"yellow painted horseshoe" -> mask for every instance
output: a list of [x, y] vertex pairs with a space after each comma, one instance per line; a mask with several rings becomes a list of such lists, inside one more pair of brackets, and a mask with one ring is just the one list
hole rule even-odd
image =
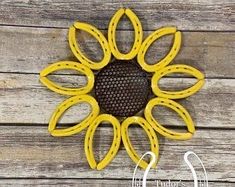
[[[148, 122], [154, 129], [156, 131], [162, 135], [166, 137], [171, 139], [184, 140], [190, 139], [195, 131], [195, 128], [192, 120], [191, 117], [184, 107], [172, 100], [167, 99], [163, 98], [155, 98], [151, 100], [150, 100], [146, 107], [144, 112], [145, 116], [145, 117]], [[157, 105], [165, 106], [170, 108], [176, 112], [184, 121], [186, 124], [188, 131], [187, 133], [181, 133], [177, 132], [167, 129], [157, 122], [152, 115], [152, 110], [154, 106], [158, 106]]]
[[[149, 72], [153, 72], [158, 70], [168, 65], [175, 57], [178, 53], [181, 45], [181, 32], [176, 30], [176, 28], [174, 27], [166, 27], [159, 29], [154, 32], [147, 37], [142, 44], [137, 57], [137, 60], [140, 65], [145, 71]], [[150, 46], [153, 42], [161, 37], [170, 34], [174, 34], [174, 42], [172, 47], [169, 53], [161, 60], [153, 65], [147, 64], [145, 60], [145, 55]]]
[[[120, 8], [116, 13], [115, 13], [111, 20], [109, 24], [108, 33], [108, 39], [109, 45], [113, 55], [114, 55], [116, 59], [123, 60], [129, 60], [134, 58], [137, 54], [141, 45], [142, 41], [143, 34], [142, 27], [141, 23], [135, 13], [129, 9]], [[129, 18], [133, 26], [135, 34], [135, 38], [134, 43], [131, 50], [126, 54], [121, 53], [118, 49], [116, 42], [116, 31], [117, 25], [120, 20], [120, 19], [124, 14]]]
[[[93, 169], [97, 168], [97, 170], [101, 170], [107, 166], [113, 159], [116, 155], [119, 149], [121, 140], [121, 133], [120, 124], [119, 122], [114, 116], [106, 114], [101, 114], [95, 119], [89, 127], [86, 134], [85, 141], [85, 151], [88, 162], [91, 168]], [[97, 164], [94, 157], [93, 148], [93, 140], [94, 134], [97, 128], [101, 122], [105, 122], [103, 121], [107, 121], [109, 122], [113, 125], [114, 133], [113, 142], [110, 149], [103, 159], [102, 161], [101, 161]]]
[[[158, 140], [156, 135], [154, 131], [150, 125], [145, 119], [141, 117], [133, 116], [134, 117], [130, 117], [125, 120], [124, 121], [121, 126], [121, 130], [122, 140], [126, 150], [131, 159], [137, 164], [139, 161], [141, 162], [139, 164], [139, 165], [141, 168], [146, 169], [148, 165], [148, 164], [146, 161], [142, 160], [140, 161], [140, 158], [140, 157], [134, 149], [129, 138], [128, 132], [128, 128], [131, 124], [136, 125], [136, 124], [142, 127], [148, 136], [150, 141], [151, 149], [151, 151], [156, 155], [157, 159], [159, 154], [159, 149]], [[156, 160], [156, 164], [155, 162], [154, 167], [156, 166], [157, 162]]]
[[[40, 81], [49, 89], [60, 94], [70, 95], [74, 95], [85, 94], [91, 91], [94, 85], [94, 75], [92, 71], [90, 69], [83, 65], [79, 63], [70, 61], [62, 61], [53, 64], [45, 68], [40, 74]], [[79, 88], [66, 88], [59, 85], [53, 82], [46, 77], [49, 74], [55, 71], [62, 70], [64, 69], [72, 69], [82, 73], [86, 75], [87, 79], [87, 85], [83, 87]]]
[[[92, 69], [98, 70], [102, 68], [108, 64], [111, 58], [111, 52], [107, 41], [103, 34], [96, 28], [94, 26], [84, 23], [79, 22], [75, 22], [74, 25], [71, 26], [69, 30], [69, 44], [71, 49], [73, 53], [78, 59], [81, 63], [87, 66]], [[76, 29], [82, 30], [87, 32], [97, 39], [102, 48], [104, 55], [103, 59], [99, 62], [94, 62], [86, 57], [81, 51], [77, 43], [76, 38]]]
[[[88, 95], [80, 95], [78, 96], [74, 96], [68, 99], [63, 102], [57, 107], [50, 120], [48, 130], [51, 134], [53, 136], [69, 136], [78, 133], [87, 127], [99, 114], [99, 106], [96, 100], [92, 97]], [[61, 118], [65, 111], [75, 104], [81, 103], [84, 102], [88, 103], [91, 107], [92, 111], [90, 113], [83, 121], [76, 125], [68, 128], [62, 129], [56, 129], [56, 126], [59, 119]]]
[[[172, 99], [179, 99], [187, 97], [197, 92], [197, 91], [201, 89], [201, 88], [204, 84], [205, 80], [204, 81], [204, 76], [201, 72], [194, 68], [190, 66], [184, 65], [172, 65], [164, 68], [155, 73], [153, 77], [152, 76], [152, 81], [151, 86], [154, 93], [156, 95], [160, 97]], [[172, 73], [180, 73], [185, 73], [193, 76], [198, 79], [197, 83], [193, 85], [193, 86], [182, 91], [164, 91], [159, 88], [158, 83], [159, 81], [164, 75]]]

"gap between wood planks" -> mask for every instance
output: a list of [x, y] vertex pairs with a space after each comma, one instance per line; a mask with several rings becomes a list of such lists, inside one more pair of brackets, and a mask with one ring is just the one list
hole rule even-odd
[[[69, 48], [67, 38], [67, 34], [68, 30], [56, 29], [47, 29], [5, 27], [0, 27], [0, 53], [0, 72], [5, 73], [17, 73], [28, 74], [33, 73], [37, 74], [49, 64], [57, 61], [66, 60], [78, 61], [74, 57]], [[185, 64], [190, 65], [204, 72], [207, 78], [234, 78], [235, 74], [234, 72], [235, 66], [233, 62], [235, 58], [234, 48], [235, 42], [235, 32], [230, 33], [224, 32], [187, 32], [183, 34], [183, 44], [179, 54], [171, 64]], [[166, 36], [155, 43], [149, 50], [147, 54], [147, 61], [153, 63], [165, 56], [171, 46], [172, 41], [170, 36]], [[86, 51], [87, 55], [93, 58], [101, 56], [102, 52], [100, 49], [98, 44], [86, 33], [81, 33], [78, 38], [79, 42], [81, 42], [82, 49]], [[129, 31], [117, 31], [122, 37], [119, 37], [117, 41], [121, 49], [131, 45], [132, 35]], [[122, 41], [123, 36], [127, 41]], [[151, 32], [145, 32], [145, 34], [149, 34]]]
[[[5, 185], [14, 186], [16, 185], [22, 187], [20, 186], [31, 185], [60, 185], [64, 185], [75, 186], [80, 185], [84, 187], [88, 187], [92, 186], [99, 187], [120, 187], [120, 185], [123, 187], [130, 187], [132, 182], [131, 180], [119, 179], [121, 180], [113, 179], [88, 179], [90, 180], [84, 179], [65, 179], [61, 178], [43, 179], [34, 179], [29, 178], [17, 179], [12, 178], [14, 179], [1, 179], [0, 184], [1, 185]], [[234, 183], [230, 182], [210, 181], [208, 186], [217, 187], [233, 187]], [[156, 181], [149, 180], [148, 183], [148, 187], [156, 187]], [[181, 181], [188, 186], [193, 186], [193, 181]], [[168, 181], [164, 181], [162, 182], [166, 182]], [[173, 181], [176, 182], [178, 181]]]
[[[54, 93], [42, 85], [40, 83], [37, 75], [11, 74], [12, 73], [7, 74], [3, 73], [0, 77], [0, 106], [1, 104], [0, 112], [1, 114], [0, 123], [5, 124], [29, 124], [46, 124], [48, 121], [55, 107], [67, 97]], [[234, 79], [206, 79], [206, 83], [202, 89], [194, 95], [188, 98], [179, 101], [182, 105], [188, 109], [197, 127], [211, 127], [234, 128], [234, 101], [235, 91], [233, 86], [234, 82]], [[85, 105], [79, 105], [67, 112], [61, 123], [65, 124], [66, 123], [73, 124], [78, 122], [84, 118], [90, 111], [89, 107]], [[181, 121], [176, 120], [178, 119], [176, 114], [163, 108], [159, 108], [162, 111], [154, 110], [154, 114], [157, 119], [161, 119], [163, 124], [171, 125], [172, 124], [181, 125]], [[186, 87], [191, 85], [191, 79], [187, 78], [176, 79], [170, 78], [163, 78], [161, 85], [164, 85], [163, 89], [175, 88], [175, 84], [178, 84], [177, 89]], [[56, 79], [61, 83], [67, 83], [64, 86], [74, 82], [74, 76], [66, 75]], [[85, 82], [82, 76], [78, 76], [75, 82], [77, 86], [82, 86]], [[33, 112], [34, 116], [28, 115], [28, 114]]]
[[[0, 175], [4, 178], [13, 178], [17, 172], [17, 178], [80, 178], [95, 179], [104, 176], [109, 179], [131, 179], [135, 165], [129, 158], [122, 144], [120, 150], [115, 158], [108, 167], [100, 172], [90, 169], [86, 160], [84, 150], [84, 141], [85, 131], [73, 136], [61, 138], [56, 138], [48, 135], [46, 127], [27, 127], [11, 128], [7, 127], [1, 127], [0, 136], [1, 145], [0, 146], [0, 167], [1, 165]], [[176, 141], [170, 140], [158, 135], [160, 150], [160, 158], [157, 171], [153, 170], [149, 173], [149, 179], [172, 180], [192, 180], [192, 176], [189, 169], [183, 160], [184, 153], [189, 150], [195, 151], [204, 163], [208, 173], [208, 178], [212, 181], [229, 182], [235, 182], [233, 177], [234, 173], [234, 163], [232, 162], [234, 154], [234, 146], [233, 131], [229, 130], [198, 130], [192, 139], [187, 141]], [[96, 144], [93, 148], [96, 159], [100, 160], [110, 147], [113, 137], [113, 133], [111, 129], [101, 127], [96, 130], [94, 141], [95, 140]], [[141, 154], [148, 150], [149, 142], [143, 130], [132, 128], [129, 132], [130, 138], [136, 151]]]
[[[115, 12], [122, 7], [130, 8], [136, 12], [142, 23], [144, 30], [152, 30], [158, 27], [166, 24], [171, 25], [178, 25], [180, 29], [191, 30], [234, 30], [233, 19], [234, 2], [230, 0], [216, 1], [209, 1], [205, 0], [201, 1], [189, 0], [183, 2], [179, 0], [173, 2], [171, 1], [163, 2], [159, 0], [155, 1], [145, 1], [115, 0], [111, 2], [109, 1], [75, 1], [69, 0], [65, 2], [57, 2], [52, 3], [47, 0], [42, 1], [44, 2], [28, 1], [10, 1], [8, 0], [1, 3], [0, 23], [4, 24], [19, 25], [54, 27], [65, 27], [69, 26], [70, 22], [78, 19], [84, 22], [88, 22], [92, 24], [96, 23], [100, 29], [107, 27], [109, 21]], [[125, 24], [122, 28], [128, 28]]]
[[[68, 30], [69, 27], [65, 26], [67, 27], [59, 27], [47, 26], [29, 25], [25, 25], [21, 24], [23, 25], [18, 24], [20, 25], [14, 24], [1, 24], [0, 22], [0, 27], [10, 27], [23, 28], [27, 28], [44, 29], [53, 29], [64, 30]], [[179, 31], [187, 33], [185, 32], [200, 32], [198, 33], [203, 32], [201, 33], [206, 32], [209, 33], [207, 32], [224, 33], [234, 33], [235, 31], [235, 30], [190, 30], [178, 29]], [[121, 28], [119, 28], [118, 31], [134, 31], [134, 29], [130, 29], [126, 28], [127, 29]], [[151, 32], [157, 30], [155, 29], [148, 30], [146, 29], [142, 31], [147, 32]], [[99, 29], [98, 27], [99, 30], [103, 32], [107, 31], [107, 29], [101, 29], [103, 28]]]

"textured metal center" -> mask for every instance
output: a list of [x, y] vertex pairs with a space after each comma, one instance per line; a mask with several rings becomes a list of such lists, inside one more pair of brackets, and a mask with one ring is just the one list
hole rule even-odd
[[140, 110], [144, 108], [147, 102], [150, 91], [150, 85], [146, 73], [140, 69], [136, 62], [130, 61], [114, 61], [100, 71], [97, 75], [95, 81], [95, 95], [100, 107], [107, 113], [116, 116], [125, 117], [132, 116], [139, 112]]

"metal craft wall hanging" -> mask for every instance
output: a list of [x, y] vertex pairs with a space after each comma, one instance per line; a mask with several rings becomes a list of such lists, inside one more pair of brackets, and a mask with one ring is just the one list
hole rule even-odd
[[[159, 146], [156, 132], [170, 139], [185, 140], [190, 139], [195, 131], [194, 124], [190, 115], [184, 107], [172, 99], [180, 99], [188, 97], [198, 91], [204, 85], [204, 75], [199, 71], [191, 66], [179, 64], [175, 65], [169, 65], [176, 56], [179, 51], [181, 44], [181, 32], [174, 27], [164, 27], [155, 31], [143, 40], [143, 32], [141, 24], [135, 13], [129, 9], [120, 8], [114, 15], [109, 23], [108, 32], [108, 39], [95, 27], [86, 23], [76, 22], [69, 28], [68, 38], [70, 47], [78, 62], [70, 61], [60, 61], [46, 67], [40, 74], [40, 81], [49, 89], [60, 94], [72, 96], [57, 106], [50, 120], [48, 129], [52, 136], [68, 136], [76, 134], [87, 128], [85, 139], [85, 153], [89, 164], [92, 169], [100, 170], [104, 168], [111, 162], [118, 152], [122, 140], [127, 153], [136, 164], [140, 159], [131, 142], [128, 133], [128, 129], [130, 125], [139, 125], [146, 133], [150, 141], [150, 149], [158, 158], [159, 152]], [[112, 145], [103, 159], [98, 164], [95, 159], [93, 151], [93, 140], [94, 134], [98, 126], [104, 121], [109, 122], [113, 127], [114, 132]], [[176, 112], [184, 121], [187, 127], [187, 132], [183, 133], [174, 131], [166, 128], [155, 119], [152, 114], [152, 109], [158, 105], [168, 107]], [[84, 74], [87, 78], [87, 84], [79, 88], [73, 88], [63, 87], [51, 81], [47, 77], [50, 73], [65, 69], [72, 69]], [[97, 39], [103, 50], [103, 58], [100, 62], [95, 62], [88, 58], [80, 49], [76, 39], [76, 30], [82, 30], [90, 34]], [[181, 91], [170, 91], [162, 90], [158, 85], [160, 79], [164, 76], [173, 73], [185, 73], [194, 76], [198, 81], [191, 87]], [[120, 18], [125, 15], [128, 17], [133, 25], [135, 37], [131, 50], [127, 53], [120, 52], [116, 43], [116, 29]], [[92, 108], [90, 114], [82, 121], [78, 124], [67, 128], [57, 128], [58, 121], [65, 112], [68, 109], [74, 105], [83, 102], [88, 103]], [[154, 63], [147, 63], [145, 59], [146, 53], [150, 46], [157, 40], [163, 36], [172, 34], [174, 37], [173, 46], [167, 55], [161, 61]], [[141, 159], [139, 166], [145, 169], [149, 163]], [[144, 109], [144, 116], [139, 116], [138, 112]], [[94, 96], [88, 95], [93, 88], [95, 92]], [[149, 99], [152, 92], [156, 98]], [[99, 72], [95, 76], [93, 72], [94, 70]], [[151, 80], [148, 79], [150, 73], [152, 76]], [[120, 122], [119, 117], [124, 120]]]

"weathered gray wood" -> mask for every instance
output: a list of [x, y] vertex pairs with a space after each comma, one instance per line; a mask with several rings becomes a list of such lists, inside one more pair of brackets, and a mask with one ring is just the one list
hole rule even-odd
[[[76, 136], [60, 138], [51, 137], [47, 132], [46, 127], [41, 127], [33, 126], [29, 127], [25, 126], [2, 126], [0, 133], [0, 168], [0, 176], [10, 178], [19, 177], [42, 178], [46, 177], [53, 178], [82, 178], [88, 179], [90, 178], [131, 179], [135, 164], [129, 158], [123, 146], [111, 164], [105, 169], [101, 171], [91, 170], [88, 165], [84, 152], [84, 131]], [[227, 181], [234, 182], [234, 171], [235, 163], [233, 161], [235, 153], [234, 144], [235, 146], [234, 130], [198, 130], [193, 139], [186, 141], [177, 141], [169, 140], [159, 137], [160, 147], [160, 158], [157, 170], [151, 170], [149, 174], [149, 179], [170, 180], [192, 180], [192, 176], [189, 169], [184, 162], [183, 157], [185, 152], [191, 150], [197, 153], [204, 163], [207, 170], [209, 180], [214, 181]], [[94, 151], [97, 159], [99, 159], [105, 154], [109, 147], [113, 138], [111, 127], [99, 127], [95, 135], [95, 143]], [[148, 150], [149, 143], [146, 136], [140, 128], [131, 128], [129, 133], [133, 144], [137, 152], [141, 154]], [[197, 171], [201, 171], [198, 166]]]
[[[38, 73], [49, 64], [61, 60], [76, 60], [70, 50], [67, 41], [67, 29], [24, 28], [16, 27], [0, 27], [0, 72], [17, 72]], [[183, 45], [180, 52], [176, 58], [174, 63], [189, 64], [203, 71], [207, 77], [235, 77], [235, 65], [234, 61], [235, 57], [235, 52], [234, 48], [235, 44], [235, 33], [201, 32], [183, 32]], [[155, 44], [147, 54], [149, 63], [152, 63], [164, 56], [170, 48], [171, 44], [171, 37], [167, 37], [155, 43]], [[88, 55], [95, 59], [102, 54], [97, 43], [90, 36], [83, 32], [78, 35], [78, 39], [81, 43], [82, 48], [86, 51]], [[126, 49], [132, 42], [132, 33], [129, 31], [121, 31], [119, 34], [118, 41], [120, 48]]]
[[[35, 75], [9, 74], [0, 74], [0, 123], [32, 123], [47, 124], [52, 113], [57, 105], [65, 99], [66, 97], [51, 91], [39, 83], [39, 76]], [[235, 120], [235, 93], [235, 79], [211, 79], [206, 81], [206, 83], [201, 91], [194, 95], [184, 100], [180, 101], [190, 112], [195, 122], [196, 126], [201, 127], [213, 127], [234, 128]], [[62, 120], [61, 123], [75, 123], [81, 120], [89, 113], [90, 109], [88, 105], [81, 104], [75, 107], [71, 108]], [[181, 125], [182, 123], [174, 112], [165, 112], [162, 107], [161, 110], [154, 110], [154, 114], [158, 120], [164, 124], [177, 125]], [[165, 88], [176, 88], [188, 86], [193, 81], [189, 78], [166, 78], [161, 81], [161, 85], [165, 85]], [[86, 83], [83, 76], [70, 76], [57, 76], [55, 80], [61, 83], [67, 82], [79, 86]]]
[[[200, 0], [202, 1], [190, 0], [185, 1], [179, 0], [173, 2], [169, 0], [163, 2], [159, 0], [155, 1], [143, 1], [137, 0], [133, 1], [119, 0], [112, 1], [108, 0], [102, 1], [93, 1], [89, 0], [83, 1], [71, 1], [73, 0], [63, 1], [57, 0], [52, 2], [48, 0], [36, 1], [15, 0], [13, 1], [6, 0], [0, 2], [0, 23], [10, 25], [44, 26], [47, 27], [67, 27], [72, 23], [77, 20], [88, 22], [94, 24], [100, 28], [105, 29], [108, 27], [108, 23], [115, 11], [121, 7], [127, 7], [133, 9], [136, 13], [142, 22], [144, 30], [151, 30], [166, 25], [177, 25], [180, 29], [189, 30], [235, 30], [234, 21], [234, 8], [235, 4], [233, 0], [214, 1]], [[125, 23], [124, 28], [128, 28]]]
[[[131, 180], [122, 180], [118, 179], [116, 180], [112, 180], [98, 179], [100, 180], [94, 179], [88, 179], [90, 180], [84, 179], [26, 179], [16, 180], [9, 179], [5, 180], [0, 180], [0, 185], [5, 186], [3, 187], [14, 186], [20, 187], [29, 186], [41, 186], [45, 187], [56, 186], [61, 186], [65, 187], [69, 186], [70, 187], [74, 186], [85, 187], [130, 187], [131, 185]], [[233, 187], [235, 183], [223, 182], [209, 182], [209, 186], [218, 187]], [[183, 182], [176, 181], [172, 181], [175, 182], [179, 182], [179, 185], [192, 186], [194, 186], [192, 182], [181, 181]], [[148, 184], [147, 182], [148, 187], [157, 187], [157, 182], [155, 181], [148, 181]], [[166, 181], [160, 181], [162, 182], [168, 182]], [[159, 181], [159, 184], [160, 186], [160, 182]]]
[[[190, 112], [197, 126], [197, 131], [192, 140], [182, 142], [178, 141], [167, 140], [159, 135], [160, 149], [160, 160], [157, 171], [152, 170], [149, 174], [151, 181], [147, 186], [156, 186], [156, 180], [188, 180], [181, 182], [187, 186], [192, 186], [192, 175], [183, 161], [183, 154], [189, 150], [195, 151], [205, 164], [210, 182], [209, 186], [217, 187], [221, 186], [226, 187], [234, 186], [235, 182], [234, 162], [235, 152], [234, 126], [235, 122], [235, 49], [235, 16], [234, 12], [235, 4], [233, 0], [203, 0], [149, 1], [131, 0], [113, 1], [75, 1], [70, 0], [66, 1], [56, 0], [52, 2], [48, 0], [34, 1], [21, 0], [13, 1], [5, 0], [0, 2], [0, 127], [0, 186], [90, 186], [123, 186], [130, 186], [133, 171], [135, 166], [129, 158], [123, 146], [109, 167], [102, 171], [95, 171], [90, 169], [85, 158], [84, 147], [84, 133], [70, 137], [58, 138], [51, 137], [47, 131], [47, 124], [50, 116], [56, 106], [66, 98], [48, 90], [39, 83], [37, 74], [49, 64], [61, 60], [76, 60], [68, 47], [67, 36], [68, 27], [76, 20], [87, 22], [96, 26], [106, 34], [109, 20], [116, 10], [121, 7], [128, 7], [133, 9], [139, 17], [145, 31], [145, 37], [153, 30], [163, 26], [174, 25], [183, 31], [183, 46], [174, 63], [180, 63], [192, 65], [205, 73], [207, 78], [206, 84], [200, 92], [185, 100], [180, 101]], [[97, 160], [101, 159], [110, 146], [112, 138], [112, 129], [107, 126], [98, 129], [96, 133], [94, 150]], [[160, 40], [149, 50], [147, 60], [151, 63], [163, 57], [171, 46], [172, 36]], [[100, 47], [87, 33], [81, 32], [78, 37], [84, 51], [94, 59], [100, 58]], [[118, 46], [126, 51], [133, 40], [130, 22], [125, 19], [119, 27], [118, 37]], [[89, 106], [83, 104], [72, 108], [61, 121], [61, 123], [74, 123], [83, 119], [90, 111]], [[132, 141], [138, 153], [143, 153], [148, 150], [149, 143], [142, 130], [138, 128], [131, 128], [130, 132]], [[158, 120], [167, 126], [182, 126], [181, 121], [176, 115], [163, 108], [152, 112]], [[190, 85], [192, 78], [166, 78], [161, 81], [162, 87], [169, 89], [186, 87]], [[64, 85], [80, 86], [85, 84], [85, 78], [81, 76], [71, 76], [52, 76], [52, 79]], [[209, 32], [211, 31], [230, 31], [228, 32]]]

